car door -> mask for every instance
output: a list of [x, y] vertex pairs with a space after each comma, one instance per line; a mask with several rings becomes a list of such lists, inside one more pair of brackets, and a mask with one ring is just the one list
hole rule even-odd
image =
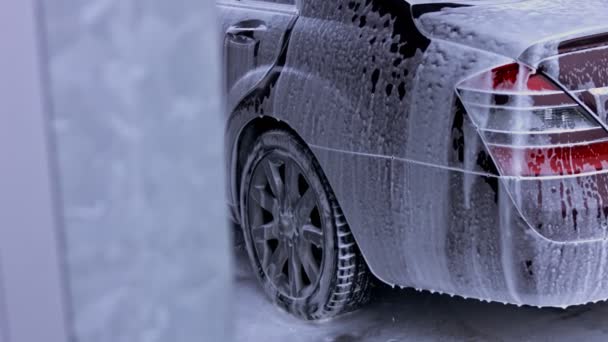
[[232, 109], [266, 74], [278, 58], [282, 45], [283, 37], [293, 24], [297, 16], [297, 0], [218, 0], [218, 6], [220, 19], [222, 27], [225, 70], [225, 81], [227, 89], [228, 110]]

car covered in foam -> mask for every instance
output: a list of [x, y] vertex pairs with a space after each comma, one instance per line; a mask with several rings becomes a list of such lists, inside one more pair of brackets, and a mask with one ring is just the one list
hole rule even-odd
[[234, 220], [241, 225], [252, 266], [269, 296], [288, 311], [304, 319], [320, 319], [348, 311], [367, 301], [372, 277], [389, 284], [512, 304], [561, 307], [608, 299], [608, 22], [608, 3], [601, 0], [578, 2], [558, 0], [480, 1], [330, 0], [220, 0], [219, 5], [227, 91], [226, 154], [228, 203]]

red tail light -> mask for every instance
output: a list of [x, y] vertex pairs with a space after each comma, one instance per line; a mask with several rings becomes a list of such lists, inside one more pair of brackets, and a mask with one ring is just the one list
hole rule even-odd
[[518, 64], [510, 64], [492, 70], [462, 82], [458, 87], [458, 93], [473, 122], [478, 128], [502, 174], [506, 176], [529, 177], [576, 174], [608, 169], [608, 135], [598, 122], [550, 80], [526, 67]]
[[600, 141], [587, 144], [568, 146], [544, 147], [534, 148], [530, 147], [494, 146], [490, 147], [491, 153], [499, 165], [501, 169], [506, 175], [528, 177], [550, 176], [557, 175], [572, 175], [600, 171], [608, 168], [608, 141]]
[[525, 67], [515, 63], [496, 68], [491, 71], [493, 84], [493, 89], [498, 90], [516, 90], [518, 83], [518, 78], [522, 73], [522, 69], [525, 77], [527, 77], [526, 85], [527, 90], [537, 91], [548, 90], [558, 91], [559, 89], [552, 82], [542, 75], [538, 74], [530, 74], [530, 71], [526, 71]]

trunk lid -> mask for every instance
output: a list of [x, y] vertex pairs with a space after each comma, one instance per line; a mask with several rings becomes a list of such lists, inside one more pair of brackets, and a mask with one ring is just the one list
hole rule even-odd
[[[583, 1], [569, 0], [479, 0], [477, 1], [416, 1], [413, 5], [413, 13], [420, 12], [415, 20], [420, 30], [432, 38], [444, 40], [492, 52], [512, 58], [530, 66], [536, 68], [541, 61], [549, 57], [558, 55], [560, 47], [565, 42], [575, 42], [584, 37], [588, 37], [608, 32], [608, 0], [587, 0]], [[433, 10], [419, 11], [425, 7], [434, 9]]]

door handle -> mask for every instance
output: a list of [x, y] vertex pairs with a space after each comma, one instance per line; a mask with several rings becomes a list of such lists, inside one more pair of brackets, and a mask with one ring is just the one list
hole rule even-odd
[[231, 26], [227, 30], [227, 34], [233, 36], [240, 36], [244, 35], [247, 36], [252, 37], [255, 32], [266, 31], [268, 28], [265, 22], [261, 20], [253, 19], [248, 19], [250, 20], [245, 20]]

